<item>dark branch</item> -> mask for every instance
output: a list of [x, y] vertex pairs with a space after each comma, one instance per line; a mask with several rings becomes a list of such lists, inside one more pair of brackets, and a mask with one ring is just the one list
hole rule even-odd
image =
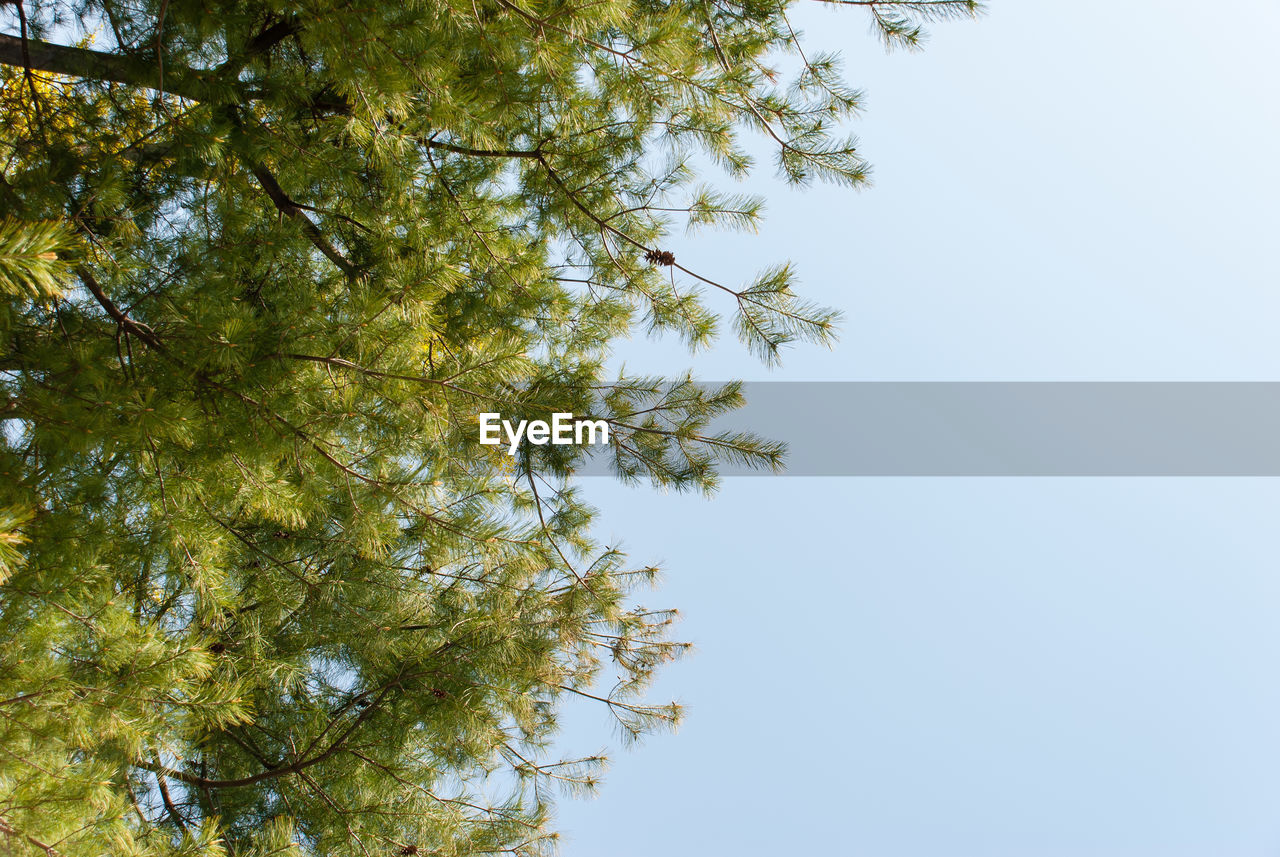
[[290, 198], [281, 187], [273, 175], [264, 167], [258, 164], [250, 164], [251, 170], [261, 186], [277, 209], [282, 213], [298, 222], [304, 233], [312, 243], [316, 247], [348, 276], [353, 277], [358, 274], [358, 269], [327, 240], [319, 228], [303, 211], [303, 207]]
[[272, 48], [289, 37], [301, 32], [302, 28], [297, 18], [288, 18], [280, 21], [265, 29], [255, 36], [245, 47], [244, 56], [250, 58], [267, 53]]
[[[136, 766], [161, 776], [166, 776], [203, 789], [219, 789], [243, 787], [293, 774], [300, 774], [307, 769], [328, 759], [344, 748], [345, 742], [378, 708], [390, 692], [404, 681], [415, 676], [396, 678], [379, 689], [370, 704], [362, 710], [331, 744], [323, 751], [314, 756], [265, 770], [257, 774], [236, 779], [223, 780], [209, 779], [178, 771], [159, 764], [135, 762]], [[336, 718], [311, 743], [308, 749], [312, 749], [336, 724]], [[349, 703], [339, 710], [337, 717], [345, 714], [353, 703]], [[371, 694], [362, 694], [358, 699]]]
[[147, 325], [132, 319], [110, 299], [90, 271], [82, 266], [78, 266], [75, 271], [88, 290], [113, 320], [126, 332], [134, 335], [153, 348], [163, 352], [164, 348], [152, 329]]
[[230, 58], [218, 67], [218, 73], [223, 74], [238, 72], [253, 58], [267, 53], [278, 44], [288, 38], [301, 32], [302, 28], [298, 19], [290, 17], [279, 21], [265, 28], [251, 39], [238, 54]]
[[14, 828], [2, 818], [0, 818], [0, 833], [8, 837], [17, 837], [21, 838], [42, 851], [49, 857], [61, 857], [61, 852], [57, 850], [54, 846], [47, 844], [32, 836]]
[[492, 150], [468, 148], [433, 139], [429, 139], [424, 142], [428, 147], [464, 155], [480, 157], [520, 158], [541, 159], [542, 153], [541, 148], [532, 150], [508, 149], [504, 150]]
[[[84, 79], [118, 83], [172, 94], [191, 101], [228, 103], [248, 101], [264, 95], [234, 82], [235, 75], [252, 57], [264, 54], [284, 39], [301, 32], [301, 27], [294, 21], [284, 21], [266, 29], [249, 41], [243, 51], [214, 70], [199, 70], [166, 64], [162, 74], [160, 62], [139, 57], [66, 46], [27, 39], [24, 55], [24, 40], [19, 37], [0, 33], [0, 64], [26, 69], [28, 65], [33, 70]], [[350, 102], [326, 87], [312, 97], [310, 108], [321, 112], [344, 114], [351, 112]]]
[[[0, 64], [25, 68], [29, 57], [30, 69], [73, 77], [118, 83], [157, 90], [162, 88], [160, 65], [129, 56], [26, 39], [24, 56], [24, 39], [6, 34], [0, 34]], [[163, 88], [167, 92], [196, 101], [212, 100], [217, 84], [209, 74], [190, 69], [169, 67], [164, 74]]]

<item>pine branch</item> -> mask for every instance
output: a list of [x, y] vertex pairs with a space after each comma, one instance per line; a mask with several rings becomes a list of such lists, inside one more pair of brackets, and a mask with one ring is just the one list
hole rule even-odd
[[468, 148], [430, 138], [424, 141], [425, 145], [431, 148], [469, 156], [507, 158], [528, 158], [541, 160], [543, 152], [541, 146], [532, 150], [521, 150], [517, 149], [495, 150]]
[[[380, 688], [374, 700], [358, 714], [348, 727], [321, 752], [309, 758], [302, 758], [292, 763], [271, 768], [254, 775], [233, 779], [210, 779], [182, 772], [160, 764], [141, 762], [133, 763], [138, 767], [160, 776], [165, 776], [204, 789], [222, 789], [243, 787], [289, 775], [302, 773], [307, 769], [327, 760], [343, 749], [348, 738], [376, 711], [389, 693], [404, 682], [420, 676], [416, 675], [399, 676]], [[356, 697], [340, 710], [333, 720], [311, 743], [307, 749], [312, 750], [334, 726], [338, 718], [350, 708], [360, 697]]]
[[256, 163], [249, 163], [250, 169], [276, 208], [282, 213], [299, 223], [303, 232], [315, 247], [349, 277], [356, 277], [360, 271], [355, 265], [333, 246], [320, 229], [304, 212], [302, 206], [291, 198], [284, 191], [272, 173], [263, 165]]
[[249, 41], [238, 55], [229, 59], [218, 67], [219, 73], [225, 74], [238, 72], [254, 57], [264, 55], [281, 42], [290, 37], [302, 32], [301, 22], [295, 17], [289, 17], [276, 22], [261, 31]]
[[[255, 57], [263, 56], [284, 40], [302, 32], [302, 25], [293, 17], [277, 22], [258, 33], [238, 52], [214, 69], [203, 70], [163, 63], [158, 54], [154, 58], [73, 47], [0, 33], [0, 64], [76, 78], [123, 84], [179, 96], [190, 101], [205, 102], [249, 101], [257, 94], [235, 84], [235, 76]], [[318, 109], [344, 113], [350, 110], [350, 102], [326, 89], [312, 97], [312, 105]]]
[[[30, 69], [72, 77], [119, 83], [159, 91], [162, 85], [160, 68], [148, 61], [130, 56], [22, 38], [0, 33], [0, 64], [26, 69], [28, 59]], [[227, 87], [217, 82], [209, 73], [187, 68], [170, 66], [164, 73], [163, 88], [165, 92], [196, 101], [210, 100], [215, 90]]]
[[33, 836], [22, 832], [16, 829], [9, 824], [2, 818], [0, 818], [0, 834], [10, 837], [19, 837], [44, 852], [49, 857], [62, 857], [61, 853], [53, 846], [45, 843]]
[[82, 266], [77, 266], [76, 273], [94, 298], [123, 330], [134, 335], [158, 351], [165, 351], [164, 347], [150, 327], [131, 318], [108, 297], [92, 273]]
[[167, 785], [167, 781], [164, 775], [157, 773], [156, 779], [165, 809], [178, 828], [185, 832], [187, 828], [184, 820], [173, 801]]

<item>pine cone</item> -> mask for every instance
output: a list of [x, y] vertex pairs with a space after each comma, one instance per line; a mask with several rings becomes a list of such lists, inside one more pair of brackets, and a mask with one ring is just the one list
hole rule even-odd
[[646, 251], [645, 258], [649, 263], [656, 265], [671, 266], [675, 264], [675, 256], [671, 251], [651, 249]]

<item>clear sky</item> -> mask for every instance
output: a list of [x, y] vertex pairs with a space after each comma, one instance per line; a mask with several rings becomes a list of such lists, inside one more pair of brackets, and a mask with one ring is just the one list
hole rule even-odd
[[[865, 857], [1259, 857], [1280, 855], [1280, 582], [1276, 567], [1280, 481], [1261, 479], [744, 479], [729, 480], [717, 498], [671, 496], [589, 479], [588, 494], [602, 509], [601, 536], [618, 536], [642, 560], [663, 560], [669, 577], [646, 604], [681, 607], [696, 654], [670, 669], [655, 694], [689, 704], [686, 727], [631, 750], [612, 749], [613, 768], [597, 800], [561, 802], [565, 857], [818, 854]], [[1279, 380], [1280, 98], [1280, 4], [997, 0], [981, 22], [938, 26], [924, 54], [882, 53], [858, 11], [809, 6], [800, 13], [813, 44], [844, 49], [851, 80], [868, 91], [867, 116], [857, 125], [877, 181], [866, 193], [821, 187], [795, 193], [762, 175], [747, 184], [771, 199], [762, 235], [679, 239], [672, 247], [682, 261], [735, 280], [784, 256], [797, 261], [810, 294], [846, 311], [843, 341], [834, 353], [802, 349], [771, 373], [732, 344], [692, 360], [672, 342], [636, 346], [625, 355], [631, 368], [671, 372], [693, 364], [701, 377], [814, 380]], [[574, 709], [566, 721], [566, 746], [586, 752], [613, 743], [604, 712]]]

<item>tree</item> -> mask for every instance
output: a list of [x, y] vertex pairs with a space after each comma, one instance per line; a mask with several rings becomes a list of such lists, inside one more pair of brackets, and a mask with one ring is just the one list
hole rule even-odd
[[[712, 342], [722, 317], [767, 362], [796, 340], [829, 341], [835, 316], [796, 297], [788, 265], [734, 287], [680, 264], [666, 240], [677, 223], [753, 228], [761, 201], [699, 185], [696, 165], [708, 159], [735, 177], [751, 169], [741, 134], [765, 134], [788, 181], [865, 182], [868, 169], [840, 125], [860, 104], [832, 55], [804, 56], [784, 3], [755, 0], [450, 0], [359, 5], [89, 0], [6, 5], [12, 35], [0, 35], [4, 127], [0, 139], [0, 725], [0, 839], [12, 854], [537, 854], [548, 848], [551, 787], [593, 788], [602, 758], [556, 760], [547, 754], [561, 700], [575, 694], [599, 700], [628, 738], [677, 721], [680, 708], [643, 700], [652, 672], [684, 649], [666, 635], [674, 613], [635, 607], [631, 594], [657, 572], [590, 538], [591, 513], [570, 481], [586, 453], [581, 447], [525, 447], [515, 458], [476, 443], [479, 411], [539, 419], [559, 410], [609, 421], [609, 459], [620, 478], [709, 491], [724, 457], [777, 467], [782, 449], [750, 435], [708, 433], [709, 418], [740, 404], [737, 385], [707, 391], [687, 378], [606, 377], [609, 344], [636, 328], [679, 336], [693, 350]], [[976, 12], [974, 1], [842, 2], [864, 7], [889, 43], [918, 44], [921, 20]], [[798, 70], [786, 86], [770, 62], [789, 52]]]

